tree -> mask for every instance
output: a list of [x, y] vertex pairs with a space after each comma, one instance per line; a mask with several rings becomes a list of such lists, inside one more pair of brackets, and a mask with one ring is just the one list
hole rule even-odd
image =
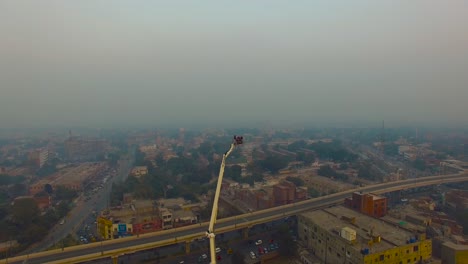
[[340, 170], [347, 170], [349, 167], [347, 163], [341, 163], [339, 167]]
[[30, 244], [39, 241], [47, 234], [47, 230], [45, 227], [35, 224], [30, 224], [24, 231], [19, 234], [18, 238], [18, 242], [22, 244]]
[[287, 148], [288, 150], [292, 152], [296, 152], [302, 148], [305, 148], [307, 145], [306, 141], [302, 140], [301, 140], [294, 142], [288, 145]]
[[300, 178], [288, 176], [287, 178], [286, 176], [286, 180], [291, 182], [295, 184], [297, 188], [298, 187], [303, 186], [305, 185], [304, 181]]
[[63, 186], [57, 186], [56, 190], [55, 191], [55, 197], [57, 200], [61, 200], [72, 201], [76, 196], [77, 198], [77, 191], [73, 190], [70, 189]]
[[238, 165], [234, 165], [225, 168], [225, 177], [230, 178], [235, 181], [239, 182], [241, 180], [242, 176], [241, 177], [242, 167]]
[[348, 176], [344, 174], [336, 172], [335, 170], [328, 165], [324, 165], [320, 167], [318, 171], [317, 170], [318, 175], [326, 177], [338, 179], [343, 181], [347, 181], [348, 180]]
[[0, 185], [8, 185], [17, 183], [21, 183], [26, 178], [23, 176], [12, 176], [1, 174], [0, 175]]
[[69, 204], [65, 202], [61, 202], [57, 207], [56, 209], [56, 213], [58, 217], [58, 218], [62, 218], [66, 216], [70, 210], [70, 208]]
[[309, 197], [314, 198], [318, 197], [320, 196], [320, 192], [315, 189], [311, 187], [308, 187], [308, 191]]
[[47, 194], [51, 195], [53, 193], [53, 189], [52, 186], [48, 183], [44, 185], [44, 190]]
[[144, 162], [146, 158], [146, 157], [145, 153], [142, 152], [137, 148], [135, 152], [135, 166], [144, 166]]
[[399, 146], [393, 143], [389, 143], [384, 145], [384, 151], [385, 155], [392, 156], [398, 156], [399, 154]]
[[370, 165], [360, 165], [358, 168], [358, 177], [361, 178], [369, 180], [375, 180], [376, 178], [375, 174], [371, 173], [370, 168], [369, 170]]
[[51, 162], [48, 162], [42, 167], [38, 170], [37, 169], [36, 174], [40, 177], [45, 177], [53, 174], [57, 172], [56, 166], [55, 162], [49, 161]]
[[413, 166], [417, 169], [423, 171], [426, 169], [426, 165], [424, 160], [420, 159], [416, 159], [413, 163]]
[[10, 187], [9, 186], [8, 192], [9, 190], [10, 197], [16, 197], [24, 195], [26, 195], [28, 191], [26, 185], [21, 183], [15, 183], [15, 184]]
[[26, 227], [33, 223], [33, 222], [37, 221], [40, 215], [40, 211], [34, 199], [30, 198], [24, 198], [22, 199], [17, 199], [14, 203], [11, 209], [12, 217], [13, 220], [17, 225]]
[[289, 161], [288, 158], [271, 155], [268, 155], [265, 160], [261, 161], [259, 161], [260, 166], [264, 169], [269, 171], [273, 174], [277, 174], [279, 170], [284, 168], [288, 165]]

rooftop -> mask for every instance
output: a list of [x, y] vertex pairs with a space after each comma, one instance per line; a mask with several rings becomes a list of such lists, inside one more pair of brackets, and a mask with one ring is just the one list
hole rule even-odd
[[[317, 224], [331, 233], [338, 236], [342, 228], [348, 227], [356, 231], [356, 243], [353, 243], [357, 250], [359, 250], [365, 247], [369, 247], [369, 242], [373, 240], [370, 235], [372, 229], [373, 236], [381, 236], [381, 242], [371, 243], [371, 250], [377, 252], [387, 250], [396, 246], [401, 246], [407, 244], [407, 240], [412, 237], [415, 237], [413, 233], [386, 223], [384, 221], [361, 214], [357, 212], [342, 206], [338, 206], [321, 210], [303, 213], [302, 214], [303, 216], [313, 220]], [[346, 220], [347, 219], [354, 219], [354, 221]]]
[[355, 194], [362, 195], [367, 195], [371, 197], [372, 197], [373, 201], [374, 200], [384, 199], [386, 197], [378, 195], [377, 194], [369, 193], [355, 192]]

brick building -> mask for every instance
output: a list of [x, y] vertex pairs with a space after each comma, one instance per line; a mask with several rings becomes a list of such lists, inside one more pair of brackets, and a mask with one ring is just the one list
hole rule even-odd
[[377, 217], [384, 217], [387, 213], [387, 198], [385, 197], [369, 193], [370, 194], [364, 194], [361, 192], [354, 192], [351, 198], [345, 198], [345, 205], [360, 212], [370, 216]]

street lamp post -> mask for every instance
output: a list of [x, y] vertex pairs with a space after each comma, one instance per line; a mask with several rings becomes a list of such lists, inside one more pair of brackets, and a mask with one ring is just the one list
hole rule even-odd
[[214, 199], [213, 204], [211, 216], [208, 231], [207, 229], [206, 236], [209, 238], [210, 246], [211, 263], [216, 264], [215, 240], [214, 225], [216, 221], [218, 210], [218, 204], [220, 193], [224, 172], [225, 163], [226, 159], [238, 144], [239, 145], [243, 143], [243, 136], [234, 136], [233, 142], [231, 144], [230, 148], [227, 152], [223, 154], [220, 170], [218, 178], [216, 190]]

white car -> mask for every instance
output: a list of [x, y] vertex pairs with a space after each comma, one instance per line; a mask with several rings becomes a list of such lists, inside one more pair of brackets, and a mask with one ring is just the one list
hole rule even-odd
[[215, 249], [216, 254], [217, 253], [220, 253], [221, 251], [221, 249], [219, 247]]
[[255, 246], [256, 244], [257, 246], [262, 244], [263, 243], [262, 240], [258, 240], [255, 242]]
[[252, 251], [250, 251], [250, 256], [252, 259], [256, 259], [256, 256], [254, 252]]
[[202, 254], [202, 258], [205, 259], [207, 259], [207, 255], [206, 254]]

